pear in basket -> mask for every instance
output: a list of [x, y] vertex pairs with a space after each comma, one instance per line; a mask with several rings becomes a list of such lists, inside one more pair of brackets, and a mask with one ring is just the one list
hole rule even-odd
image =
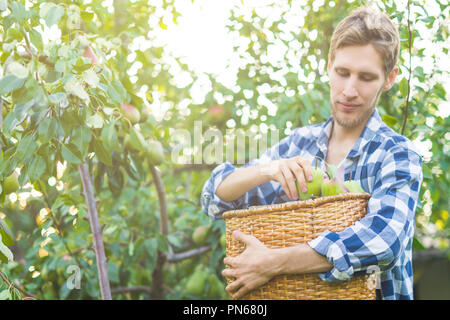
[[319, 168], [313, 168], [313, 177], [312, 181], [308, 182], [309, 181], [306, 182], [307, 186], [307, 190], [306, 192], [302, 192], [297, 180], [297, 188], [300, 201], [301, 200], [306, 200], [310, 199], [314, 196], [315, 197], [320, 197], [321, 193], [321, 185], [324, 178], [324, 172]]
[[358, 181], [352, 180], [354, 181], [346, 181], [344, 182], [344, 186], [348, 189], [350, 193], [365, 193], [365, 191], [360, 185]]
[[348, 190], [338, 179], [334, 178], [332, 179], [324, 179], [322, 184], [321, 187], [321, 193], [323, 197], [341, 194], [342, 193], [348, 192]]

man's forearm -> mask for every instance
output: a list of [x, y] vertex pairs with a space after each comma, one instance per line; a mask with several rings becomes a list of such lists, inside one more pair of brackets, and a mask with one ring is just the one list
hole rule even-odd
[[332, 264], [323, 256], [319, 254], [307, 244], [301, 244], [284, 248], [274, 249], [273, 262], [275, 265], [275, 275], [290, 274], [296, 274], [313, 273], [326, 272], [332, 269]]
[[266, 164], [259, 165], [243, 168], [237, 169], [221, 182], [217, 188], [216, 193], [222, 200], [228, 202], [233, 201], [239, 198], [247, 192], [252, 189], [270, 180], [270, 176], [266, 173], [264, 169]]

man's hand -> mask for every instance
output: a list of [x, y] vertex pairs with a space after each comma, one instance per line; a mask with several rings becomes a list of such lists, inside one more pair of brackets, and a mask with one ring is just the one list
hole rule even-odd
[[296, 182], [297, 181], [303, 193], [307, 191], [307, 182], [312, 181], [313, 175], [312, 167], [308, 160], [300, 156], [296, 156], [291, 158], [284, 158], [279, 160], [275, 160], [269, 163], [265, 164], [261, 170], [261, 175], [268, 175], [271, 181], [272, 180], [280, 183], [287, 196], [292, 200], [298, 200], [298, 192]]
[[273, 249], [268, 248], [260, 241], [255, 237], [236, 230], [232, 233], [235, 239], [246, 244], [246, 248], [243, 253], [236, 257], [226, 257], [223, 262], [230, 267], [222, 271], [222, 275], [226, 277], [234, 277], [235, 280], [225, 288], [229, 292], [233, 299], [237, 299], [248, 293], [252, 290], [266, 283], [277, 274], [277, 264], [275, 263], [276, 259], [273, 254]]

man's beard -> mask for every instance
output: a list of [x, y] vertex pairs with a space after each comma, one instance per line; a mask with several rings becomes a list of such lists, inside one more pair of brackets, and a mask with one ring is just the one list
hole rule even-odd
[[333, 118], [339, 125], [347, 129], [352, 129], [357, 127], [369, 119], [373, 112], [375, 108], [380, 96], [382, 92], [381, 88], [379, 92], [378, 92], [374, 101], [370, 108], [365, 109], [361, 115], [356, 118], [350, 119], [345, 119], [339, 118], [336, 111], [338, 107], [332, 107], [331, 110]]
[[369, 118], [372, 114], [375, 108], [375, 103], [372, 107], [367, 109], [361, 114], [356, 118], [350, 119], [344, 119], [339, 117], [336, 113], [335, 108], [332, 108], [332, 112], [333, 120], [334, 120], [341, 126], [348, 129], [356, 128], [357, 127]]

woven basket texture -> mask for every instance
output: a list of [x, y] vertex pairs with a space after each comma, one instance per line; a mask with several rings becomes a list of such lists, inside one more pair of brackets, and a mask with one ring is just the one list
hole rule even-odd
[[[366, 194], [345, 193], [339, 195], [319, 198], [303, 201], [296, 201], [280, 204], [260, 206], [253, 206], [247, 209], [227, 211], [223, 215], [226, 225], [226, 256], [235, 257], [244, 251], [245, 245], [232, 237], [232, 231], [237, 230], [254, 236], [270, 248], [281, 248], [307, 242], [317, 237], [324, 231], [339, 232], [352, 225], [358, 220], [365, 216], [370, 195]], [[376, 295], [368, 275], [355, 277], [348, 281], [337, 283], [330, 283], [319, 278], [317, 274], [303, 274], [299, 275], [281, 275], [274, 278], [264, 285], [258, 288], [241, 298], [243, 300], [374, 300]], [[228, 283], [232, 282], [233, 278], [227, 278]]]

